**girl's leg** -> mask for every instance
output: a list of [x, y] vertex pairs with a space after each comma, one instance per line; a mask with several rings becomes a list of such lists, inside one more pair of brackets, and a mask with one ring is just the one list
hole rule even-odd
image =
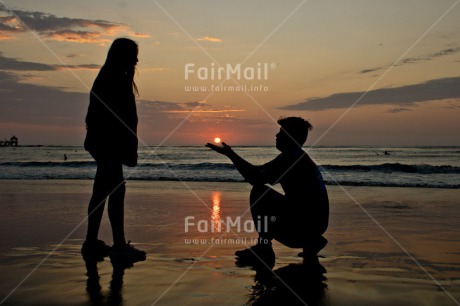
[[[124, 231], [124, 200], [126, 188], [124, 182], [110, 195], [108, 205], [108, 210], [109, 218], [111, 223], [114, 245], [117, 246], [124, 246], [126, 243]], [[121, 173], [121, 180], [123, 180], [122, 171]]]
[[97, 239], [100, 225], [103, 213], [106, 200], [109, 193], [106, 187], [106, 176], [107, 178], [106, 168], [104, 165], [98, 164], [93, 186], [93, 192], [88, 208], [88, 226], [87, 230], [86, 241], [95, 242]]
[[108, 213], [111, 225], [114, 243], [110, 251], [111, 258], [117, 260], [127, 260], [131, 262], [135, 262], [146, 259], [146, 253], [135, 248], [131, 245], [126, 243], [124, 229], [124, 201], [126, 188], [123, 176], [123, 171], [122, 164], [118, 163], [116, 164], [112, 164], [110, 168], [110, 191], [108, 201]]
[[[108, 162], [98, 162], [97, 170], [93, 188], [93, 194], [88, 207], [88, 222], [87, 241], [96, 241], [98, 236], [99, 229], [107, 197], [109, 197], [109, 218], [110, 216], [110, 202], [118, 203], [119, 208], [121, 206], [121, 211], [123, 211], [124, 187], [124, 182], [122, 170], [122, 165], [118, 163]], [[120, 217], [116, 216], [116, 225], [119, 229]], [[124, 218], [121, 215], [121, 220]]]

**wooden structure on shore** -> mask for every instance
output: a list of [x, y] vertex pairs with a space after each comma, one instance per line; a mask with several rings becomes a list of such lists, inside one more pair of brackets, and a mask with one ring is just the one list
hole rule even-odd
[[18, 138], [16, 136], [12, 136], [9, 141], [7, 140], [0, 141], [0, 147], [17, 147], [18, 145]]

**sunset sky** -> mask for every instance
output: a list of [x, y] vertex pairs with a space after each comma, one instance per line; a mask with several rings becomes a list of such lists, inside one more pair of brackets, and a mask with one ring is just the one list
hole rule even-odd
[[[22, 144], [82, 144], [85, 136], [84, 119], [88, 104], [88, 93], [113, 40], [118, 37], [129, 37], [139, 42], [140, 50], [136, 81], [139, 89], [138, 106], [140, 142], [149, 145], [200, 145], [219, 137], [225, 142], [236, 145], [271, 145], [278, 127], [275, 121], [281, 116], [300, 116], [310, 120], [314, 127], [308, 145], [460, 145], [460, 0], [346, 1], [295, 0], [207, 1], [148, 0], [124, 1], [0, 0], [0, 139], [17, 136]], [[242, 70], [239, 79], [236, 72], [227, 80], [228, 67]], [[218, 80], [219, 65], [224, 70]], [[249, 90], [236, 92], [237, 86]]]

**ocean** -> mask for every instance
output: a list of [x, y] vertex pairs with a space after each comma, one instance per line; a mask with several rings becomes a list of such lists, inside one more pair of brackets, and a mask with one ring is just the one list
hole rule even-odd
[[[331, 147], [304, 148], [320, 167], [327, 184], [332, 185], [412, 187], [439, 188], [460, 188], [460, 147]], [[237, 182], [244, 181], [227, 158], [214, 152], [203, 146], [157, 146], [139, 148], [139, 163], [136, 168], [125, 168], [125, 177], [129, 180], [140, 180]], [[0, 147], [0, 179], [31, 180], [57, 179], [61, 180], [80, 179], [94, 179], [96, 164], [82, 146], [22, 146], [16, 147]], [[273, 147], [242, 147], [234, 146], [233, 149], [244, 158], [256, 165], [260, 165], [276, 157], [280, 153]], [[388, 155], [383, 154], [387, 151]]]

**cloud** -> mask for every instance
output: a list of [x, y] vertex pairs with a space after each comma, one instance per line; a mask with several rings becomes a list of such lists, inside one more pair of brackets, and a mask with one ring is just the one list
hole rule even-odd
[[189, 102], [178, 104], [179, 105], [184, 108], [192, 108], [194, 109], [200, 107], [205, 107], [210, 105], [208, 104], [206, 104], [205, 101], [195, 101], [193, 102]]
[[[457, 48], [450, 48], [444, 49], [440, 51], [423, 56], [419, 57], [412, 57], [404, 58], [394, 66], [402, 66], [408, 64], [413, 64], [415, 63], [429, 61], [433, 59], [449, 55], [456, 53], [460, 51], [460, 47], [455, 47]], [[384, 66], [378, 67], [361, 70], [359, 73], [364, 74], [377, 71], [380, 70], [387, 69], [392, 66], [390, 65], [386, 65]]]
[[0, 122], [6, 123], [40, 124], [45, 125], [79, 126], [83, 124], [84, 116], [88, 103], [88, 93], [68, 92], [62, 88], [42, 86], [24, 83], [24, 77], [7, 71], [0, 71], [0, 91], [2, 94], [2, 99], [0, 99]]
[[225, 114], [235, 112], [243, 112], [243, 109], [234, 109], [230, 107], [219, 108], [217, 109], [208, 104], [203, 101], [185, 102], [186, 103], [174, 102], [154, 101], [144, 100], [139, 101], [139, 106], [146, 111], [145, 113], [157, 112], [174, 114], [187, 113], [187, 114], [194, 113], [191, 115], [203, 115], [221, 113]]
[[402, 107], [398, 108], [393, 108], [388, 110], [387, 112], [390, 113], [397, 113], [409, 111], [413, 111], [411, 110], [413, 109]]
[[372, 72], [377, 71], [383, 69], [382, 67], [376, 67], [378, 68], [373, 68], [362, 70], [359, 72], [363, 74]]
[[448, 101], [447, 105], [445, 106], [444, 107], [444, 108], [451, 109], [460, 109], [460, 100], [455, 100], [457, 101]]
[[51, 65], [33, 62], [21, 61], [14, 58], [3, 57], [2, 52], [0, 52], [0, 61], [1, 63], [0, 70], [24, 71], [50, 71], [57, 70]]
[[64, 70], [68, 69], [81, 70], [97, 70], [101, 68], [101, 65], [95, 64], [81, 64], [77, 65], [52, 65], [58, 70]]
[[437, 100], [460, 98], [460, 77], [455, 77], [451, 78], [446, 78], [430, 80], [426, 82], [417, 84], [398, 87], [377, 89], [367, 92], [357, 92], [339, 93], [324, 97], [318, 97], [307, 99], [306, 101], [296, 104], [282, 107], [279, 109], [298, 110], [320, 110], [344, 108], [352, 106], [355, 102], [359, 100], [357, 106], [368, 105], [398, 105], [402, 107], [412, 106], [416, 103]]
[[65, 57], [70, 58], [76, 58], [82, 55], [77, 53], [76, 53], [72, 53], [68, 55]]
[[49, 33], [44, 33], [43, 35], [48, 38], [58, 41], [64, 41], [80, 43], [90, 43], [107, 44], [111, 42], [111, 39], [107, 38], [102, 38], [100, 32], [80, 31], [64, 30], [62, 31], [57, 31]]
[[132, 36], [140, 38], [148, 38], [152, 37], [148, 34], [142, 33], [139, 33], [135, 32], [131, 34]]
[[176, 110], [166, 111], [164, 112], [173, 113], [192, 113], [190, 112], [197, 113], [219, 113], [238, 112], [242, 112], [245, 110], [243, 109], [218, 109], [216, 110]]
[[187, 108], [190, 109], [202, 105], [208, 105], [203, 102], [198, 101], [181, 103], [171, 102], [152, 100], [142, 100], [138, 101], [139, 105], [144, 107], [148, 109], [154, 110], [160, 112], [164, 112], [174, 110], [183, 110]]
[[171, 70], [171, 68], [167, 67], [141, 67], [137, 70], [144, 72], [146, 71], [151, 72], [162, 72]]
[[94, 64], [69, 65], [53, 65], [33, 62], [23, 61], [19, 60], [15, 58], [9, 58], [2, 55], [2, 52], [0, 52], [0, 61], [1, 63], [0, 70], [9, 71], [52, 71], [69, 69], [84, 70], [91, 70], [98, 69], [102, 66]]
[[[63, 88], [27, 84], [24, 74], [19, 75], [11, 71], [0, 71], [0, 91], [2, 95], [0, 102], [0, 129], [16, 135], [23, 143], [42, 144], [81, 144], [85, 136], [85, 116], [88, 108], [89, 96], [88, 92], [71, 92]], [[232, 116], [231, 107], [216, 107], [203, 101], [179, 102], [153, 101], [143, 100], [137, 103], [139, 122], [138, 128], [140, 143], [156, 144], [163, 143], [167, 139], [166, 144], [203, 144], [217, 135], [235, 144], [264, 144], [271, 143], [277, 127], [269, 120], [262, 121]], [[199, 105], [198, 110], [210, 111], [193, 113], [190, 117], [188, 113], [172, 113], [168, 111], [190, 111]]]
[[[41, 126], [44, 132], [51, 134], [60, 133], [55, 129], [77, 128], [83, 136], [84, 132], [84, 120], [89, 101], [89, 94], [85, 92], [71, 92], [63, 88], [30, 84], [26, 83], [27, 77], [15, 73], [11, 71], [0, 71], [0, 91], [2, 95], [0, 102], [0, 119], [1, 125], [31, 126]], [[140, 121], [146, 130], [151, 125], [160, 130], [164, 126], [174, 128], [181, 118], [179, 114], [169, 113], [167, 111], [182, 110], [191, 110], [198, 105], [208, 108], [212, 108], [207, 103], [197, 101], [183, 103], [141, 100], [137, 104]]]
[[204, 36], [197, 39], [199, 41], [203, 41], [216, 42], [221, 43], [222, 41], [221, 39], [207, 36]]
[[59, 41], [65, 41], [83, 43], [93, 43], [104, 44], [111, 41], [107, 36], [111, 37], [120, 33], [126, 33], [138, 37], [150, 37], [146, 34], [131, 32], [127, 24], [102, 20], [96, 20], [77, 18], [59, 17], [54, 15], [36, 11], [29, 11], [10, 9], [0, 3], [0, 39], [5, 39], [12, 38], [12, 34], [22, 33], [32, 30], [47, 38]]

